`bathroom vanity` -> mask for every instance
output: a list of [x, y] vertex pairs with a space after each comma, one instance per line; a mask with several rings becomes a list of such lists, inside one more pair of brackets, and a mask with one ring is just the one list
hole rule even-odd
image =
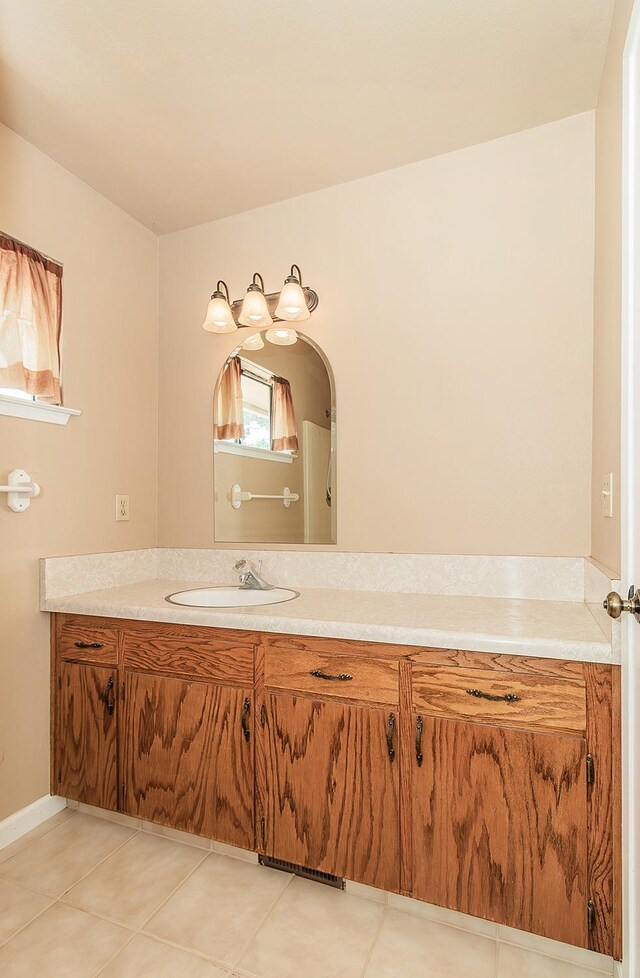
[[476, 652], [184, 624], [60, 613], [52, 615], [52, 793], [228, 843], [278, 860], [399, 893], [614, 956], [620, 957], [619, 666], [490, 651]]

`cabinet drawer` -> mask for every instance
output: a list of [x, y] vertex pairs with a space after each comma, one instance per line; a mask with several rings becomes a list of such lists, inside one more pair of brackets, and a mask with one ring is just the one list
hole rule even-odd
[[115, 629], [89, 627], [75, 624], [65, 624], [60, 629], [57, 640], [57, 645], [60, 657], [64, 661], [72, 661], [98, 663], [102, 663], [106, 665], [117, 665], [117, 633]]
[[586, 698], [585, 683], [579, 680], [540, 676], [526, 673], [499, 674], [489, 669], [445, 668], [414, 666], [412, 670], [412, 696], [413, 710], [436, 716], [530, 728], [547, 728], [584, 733], [586, 726]]
[[184, 637], [143, 638], [131, 635], [125, 637], [125, 668], [190, 678], [197, 678], [235, 685], [254, 685], [254, 656], [252, 647], [202, 640], [190, 640]]
[[265, 663], [265, 684], [269, 689], [316, 694], [341, 699], [393, 705], [397, 705], [399, 700], [397, 662], [386, 662], [358, 656], [339, 655], [283, 649], [274, 649], [267, 652]]

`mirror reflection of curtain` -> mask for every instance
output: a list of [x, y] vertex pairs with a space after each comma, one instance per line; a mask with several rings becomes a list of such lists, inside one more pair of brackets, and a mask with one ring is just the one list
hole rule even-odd
[[289, 381], [281, 377], [274, 377], [273, 386], [272, 419], [272, 451], [298, 451], [298, 438], [291, 387]]
[[241, 359], [237, 356], [229, 360], [222, 375], [215, 395], [214, 438], [219, 440], [232, 439], [242, 439], [245, 434], [243, 414], [243, 400], [241, 382]]

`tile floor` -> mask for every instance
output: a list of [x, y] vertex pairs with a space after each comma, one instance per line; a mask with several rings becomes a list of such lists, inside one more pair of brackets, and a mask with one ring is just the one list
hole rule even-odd
[[612, 974], [611, 960], [557, 944], [557, 958], [540, 952], [541, 939], [352, 884], [346, 893], [258, 866], [253, 855], [159, 829], [131, 820], [111, 821], [78, 810], [66, 809], [0, 853], [0, 974], [5, 978], [231, 978], [242, 975], [263, 978], [593, 978]]

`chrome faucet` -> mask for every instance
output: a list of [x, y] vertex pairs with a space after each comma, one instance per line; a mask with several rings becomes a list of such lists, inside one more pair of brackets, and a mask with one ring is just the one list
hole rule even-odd
[[274, 589], [274, 585], [270, 584], [264, 580], [260, 573], [262, 561], [259, 562], [258, 570], [256, 570], [252, 563], [243, 558], [237, 561], [234, 565], [234, 570], [239, 572], [240, 584], [242, 589], [263, 590], [269, 590]]

